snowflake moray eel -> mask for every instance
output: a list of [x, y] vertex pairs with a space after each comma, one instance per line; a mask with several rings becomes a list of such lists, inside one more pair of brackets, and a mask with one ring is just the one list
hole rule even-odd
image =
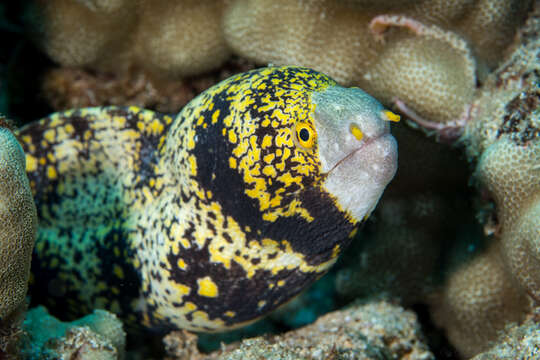
[[128, 321], [151, 327], [181, 328], [196, 331], [215, 331], [238, 327], [261, 317], [293, 297], [325, 273], [348, 244], [362, 221], [370, 214], [397, 168], [397, 145], [389, 130], [389, 122], [400, 119], [358, 88], [344, 88], [323, 74], [301, 67], [268, 67], [232, 76], [197, 96], [175, 117], [134, 107], [95, 107], [56, 113], [20, 129], [18, 136], [26, 153], [27, 171], [38, 209], [39, 227], [32, 265], [32, 297], [66, 317], [76, 317], [100, 307], [109, 309]]

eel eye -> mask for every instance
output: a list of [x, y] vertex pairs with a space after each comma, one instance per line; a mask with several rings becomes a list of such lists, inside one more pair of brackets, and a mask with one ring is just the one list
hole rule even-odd
[[304, 122], [301, 122], [296, 125], [296, 137], [299, 144], [303, 147], [307, 149], [311, 149], [315, 144], [315, 134], [313, 128], [309, 124]]

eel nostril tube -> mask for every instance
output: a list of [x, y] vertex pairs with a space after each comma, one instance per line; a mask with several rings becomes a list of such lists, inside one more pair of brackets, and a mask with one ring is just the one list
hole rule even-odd
[[364, 135], [362, 131], [360, 129], [355, 123], [351, 123], [350, 127], [350, 131], [355, 138], [359, 141], [364, 137]]
[[385, 121], [398, 122], [400, 121], [400, 116], [388, 110], [383, 110], [381, 113], [381, 119]]

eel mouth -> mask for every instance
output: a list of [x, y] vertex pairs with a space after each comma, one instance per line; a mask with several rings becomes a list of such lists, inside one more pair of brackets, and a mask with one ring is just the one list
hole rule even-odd
[[[360, 162], [365, 164], [370, 162], [374, 164], [382, 161], [383, 164], [395, 163], [395, 151], [392, 151], [396, 145], [395, 140], [390, 133], [385, 133], [381, 135], [373, 138], [364, 140], [360, 145], [335, 163], [332, 167], [325, 175], [330, 175], [335, 170], [344, 165], [352, 162], [356, 163]], [[395, 172], [395, 166], [394, 169], [388, 169], [392, 173], [391, 177]], [[358, 166], [362, 164], [354, 164]]]
[[324, 186], [331, 195], [335, 196], [340, 208], [347, 212], [358, 221], [365, 219], [375, 207], [385, 188], [394, 176], [397, 170], [397, 143], [395, 139], [388, 131], [378, 136], [365, 140], [354, 147], [350, 151], [334, 164], [332, 168], [327, 172]]

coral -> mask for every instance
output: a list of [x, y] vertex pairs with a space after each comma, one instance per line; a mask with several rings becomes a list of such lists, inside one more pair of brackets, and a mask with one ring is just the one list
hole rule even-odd
[[516, 28], [522, 21], [532, 1], [478, 0], [420, 0], [403, 2], [387, 1], [382, 2], [317, 0], [294, 2], [283, 0], [268, 3], [260, 0], [202, 1], [189, 0], [124, 2], [119, 1], [34, 0], [33, 22], [38, 41], [51, 58], [64, 66], [86, 66], [98, 71], [124, 72], [134, 66], [165, 78], [199, 74], [221, 66], [232, 52], [261, 64], [302, 65], [325, 73], [346, 85], [357, 85], [380, 96], [388, 104], [393, 103], [420, 122], [442, 132], [451, 131], [450, 138], [456, 138], [455, 130], [465, 121], [476, 86], [476, 72], [482, 80], [486, 73], [498, 64], [501, 52], [507, 47]]
[[308, 66], [326, 73], [345, 84], [356, 84], [384, 99], [387, 104], [394, 102], [407, 113], [439, 130], [459, 128], [467, 117], [467, 110], [476, 89], [476, 71], [483, 75], [490, 66], [495, 66], [502, 50], [510, 44], [511, 36], [522, 21], [531, 1], [467, 1], [437, 1], [383, 2], [314, 0], [301, 2], [275, 1], [270, 5], [259, 0], [233, 0], [224, 13], [224, 36], [234, 52], [259, 63], [294, 64]]
[[125, 58], [129, 49], [126, 38], [130, 37], [135, 27], [137, 20], [135, 2], [127, 1], [120, 1], [119, 5], [110, 0], [108, 7], [106, 2], [100, 2], [65, 0], [44, 1], [38, 0], [32, 3], [27, 15], [33, 26], [33, 31], [38, 43], [52, 60], [66, 66], [91, 66], [98, 69], [111, 70], [125, 69], [128, 64]]
[[460, 143], [464, 145], [472, 163], [476, 164], [474, 179], [484, 198], [494, 204], [492, 213], [486, 216], [485, 232], [491, 235], [489, 248], [450, 275], [449, 283], [444, 290], [442, 302], [434, 301], [432, 311], [437, 322], [446, 329], [450, 339], [462, 354], [471, 356], [488, 347], [490, 341], [495, 341], [498, 331], [503, 331], [508, 322], [521, 321], [530, 310], [529, 303], [530, 299], [537, 306], [540, 299], [540, 213], [539, 209], [540, 191], [540, 90], [538, 86], [540, 79], [539, 49], [540, 9], [538, 5], [519, 35], [518, 45], [508, 59], [489, 77], [472, 105], [470, 121], [466, 125]]
[[351, 11], [348, 7], [331, 6], [331, 1], [273, 1], [269, 4], [263, 1], [240, 0], [234, 1], [226, 10], [223, 22], [225, 38], [234, 52], [258, 63], [287, 64], [297, 64], [313, 68], [329, 75], [337, 81], [349, 86], [362, 75], [362, 70], [357, 64], [369, 63], [375, 59], [382, 46], [374, 41], [366, 29], [372, 14], [361, 11]]
[[466, 38], [474, 50], [475, 56], [479, 63], [479, 69], [482, 73], [489, 69], [493, 69], [500, 63], [501, 55], [510, 44], [517, 28], [521, 25], [525, 18], [532, 1], [502, 0], [460, 0], [456, 1], [440, 0], [432, 1], [417, 1], [415, 5], [404, 11], [409, 15], [431, 24], [439, 24]]
[[128, 1], [122, 0], [76, 0], [84, 5], [93, 11], [98, 12], [105, 13], [105, 14], [113, 12], [121, 8], [122, 7], [127, 5]]
[[229, 56], [229, 51], [225, 44], [220, 27], [223, 2], [210, 0], [144, 1], [133, 2], [120, 0], [112, 1], [91, 1], [59, 0], [49, 1], [35, 0], [28, 16], [38, 42], [45, 52], [56, 62], [64, 66], [83, 66], [102, 71], [123, 72], [134, 66], [146, 69], [163, 77], [173, 76], [183, 76], [201, 73], [219, 67]]
[[[461, 177], [456, 176], [457, 163], [441, 158], [429, 140], [401, 136], [401, 127], [394, 127], [393, 132], [400, 145], [400, 166], [394, 180], [387, 190], [375, 215], [375, 222], [366, 231], [355, 255], [347, 255], [347, 267], [339, 273], [337, 285], [339, 292], [347, 297], [372, 295], [381, 291], [392, 296], [399, 296], [403, 302], [426, 301], [431, 304], [431, 312], [435, 322], [445, 330], [451, 343], [466, 357], [487, 349], [508, 323], [522, 321], [530, 310], [530, 296], [538, 298], [540, 263], [539, 249], [540, 239], [538, 195], [540, 170], [539, 119], [538, 16], [537, 9], [519, 35], [518, 44], [511, 56], [492, 74], [486, 78], [484, 86], [473, 96], [467, 122], [455, 124], [464, 135], [458, 141], [476, 167], [473, 176], [484, 201], [491, 199], [493, 206], [488, 203], [478, 217], [484, 219], [485, 233], [492, 235], [485, 240], [468, 229], [465, 237], [457, 231], [470, 215], [459, 208], [454, 208], [445, 193], [452, 197], [466, 192], [461, 184], [467, 184], [461, 164]], [[435, 263], [449, 276], [440, 290], [433, 293], [425, 286], [426, 280], [437, 276]], [[438, 204], [432, 216], [425, 212], [422, 217], [415, 214], [415, 205], [427, 197]], [[470, 244], [457, 245], [466, 239]]]
[[[504, 53], [506, 49], [512, 40], [517, 28], [522, 24], [532, 1], [484, 0], [479, 0], [474, 2], [474, 6], [470, 7], [464, 7], [464, 11], [460, 20], [455, 26], [456, 31], [462, 34], [473, 44], [473, 48], [478, 60], [485, 63], [491, 69], [495, 68], [499, 63], [501, 59], [500, 54]], [[453, 1], [439, 1], [439, 3], [443, 3], [448, 6]], [[471, 1], [466, 0], [464, 1], [455, 1], [455, 3], [466, 3]]]
[[518, 322], [523, 320], [529, 307], [528, 300], [525, 293], [521, 292], [505, 269], [498, 250], [495, 245], [487, 251], [475, 257], [452, 273], [441, 295], [432, 296], [432, 314], [437, 324], [447, 329], [447, 335], [452, 344], [458, 348], [463, 357], [469, 357], [487, 349], [492, 341], [496, 339], [499, 331], [503, 329], [509, 322]]
[[400, 110], [416, 121], [425, 124], [431, 123], [421, 118], [433, 119], [435, 129], [443, 131], [447, 128], [455, 128], [463, 125], [468, 115], [468, 108], [472, 101], [476, 85], [476, 65], [466, 41], [458, 35], [435, 26], [425, 26], [411, 19], [395, 16], [377, 16], [370, 24], [378, 32], [389, 26], [399, 27], [399, 31], [385, 37], [386, 45], [372, 65], [367, 68], [364, 75], [365, 85], [372, 94], [385, 103], [395, 103]]
[[520, 326], [515, 325], [508, 329], [497, 339], [497, 343], [487, 351], [477, 355], [470, 360], [489, 360], [498, 359], [503, 360], [507, 359], [518, 360], [530, 360], [540, 358], [540, 324], [531, 320]]
[[212, 0], [181, 0], [173, 2], [169, 0], [160, 0], [158, 1], [141, 1], [139, 9], [139, 22], [134, 44], [137, 61], [140, 65], [148, 68], [156, 73], [178, 76], [195, 75], [218, 67], [229, 57], [230, 53], [222, 35], [221, 24], [221, 18], [224, 2]]
[[[517, 144], [511, 140], [503, 137], [498, 140], [485, 151], [480, 160], [477, 176], [494, 197], [499, 225], [500, 239], [502, 243], [505, 261], [513, 275], [517, 278], [522, 286], [540, 303], [540, 180], [540, 138], [537, 134], [534, 139], [522, 145]], [[540, 134], [540, 110], [537, 104], [535, 119], [531, 119], [538, 124], [538, 134]]]
[[25, 172], [25, 163], [24, 154], [21, 147], [11, 132], [5, 128], [0, 128], [0, 224], [2, 224], [0, 231], [2, 235], [0, 253], [3, 262], [0, 268], [0, 318], [5, 318], [23, 302], [26, 293], [30, 267], [30, 261], [37, 224], [36, 212], [27, 178]]
[[26, 334], [24, 339], [22, 352], [24, 357], [29, 359], [47, 357], [55, 358], [59, 357], [73, 359], [115, 359], [123, 357], [126, 339], [126, 335], [123, 330], [121, 321], [114, 315], [104, 310], [96, 310], [91, 314], [70, 323], [62, 322], [47, 313], [44, 307], [39, 306], [28, 311], [23, 327]]
[[540, 183], [538, 179], [540, 172], [540, 90], [538, 86], [540, 79], [540, 65], [537, 60], [540, 55], [540, 41], [537, 36], [540, 31], [540, 20], [538, 15], [531, 17], [521, 35], [521, 44], [507, 61], [490, 77], [481, 94], [473, 104], [473, 120], [467, 124], [463, 139], [470, 157], [478, 161], [475, 177], [480, 186], [492, 197], [496, 207], [496, 218], [498, 222], [495, 235], [501, 242], [503, 257], [512, 274], [528, 292], [532, 296], [540, 302], [540, 229], [538, 225], [538, 209], [540, 198]]
[[25, 161], [24, 154], [20, 145], [11, 131], [4, 127], [8, 123], [0, 117], [0, 257], [1, 261], [0, 268], [0, 358], [4, 351], [9, 351], [17, 337], [18, 318], [25, 305], [25, 299], [30, 271], [30, 261], [36, 233], [37, 223], [37, 215], [27, 176], [25, 172]]

